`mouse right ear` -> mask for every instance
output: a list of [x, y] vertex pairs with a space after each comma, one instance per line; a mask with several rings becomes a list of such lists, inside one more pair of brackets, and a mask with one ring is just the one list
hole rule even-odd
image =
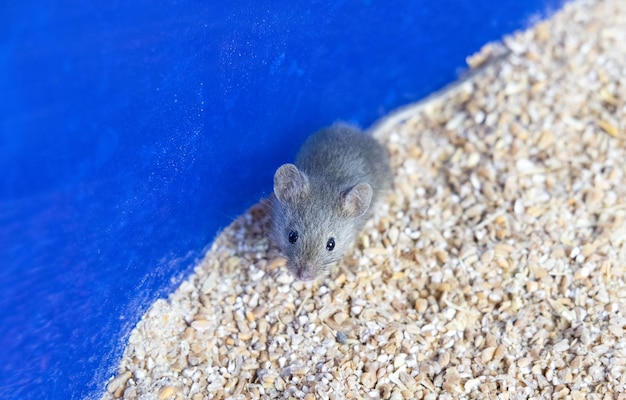
[[309, 186], [308, 178], [293, 164], [285, 164], [278, 168], [274, 176], [274, 192], [279, 201], [283, 203], [292, 203], [304, 194], [308, 192]]

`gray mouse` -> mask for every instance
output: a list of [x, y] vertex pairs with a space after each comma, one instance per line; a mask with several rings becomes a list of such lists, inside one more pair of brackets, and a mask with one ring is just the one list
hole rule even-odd
[[356, 127], [343, 123], [337, 123], [310, 136], [300, 149], [294, 164], [285, 164], [279, 167], [274, 176], [274, 194], [271, 200], [272, 216], [270, 237], [286, 257], [288, 270], [299, 280], [311, 280], [328, 273], [330, 264], [339, 260], [352, 245], [371, 213], [372, 207], [383, 191], [391, 188], [392, 177], [387, 150], [371, 136], [362, 132]]

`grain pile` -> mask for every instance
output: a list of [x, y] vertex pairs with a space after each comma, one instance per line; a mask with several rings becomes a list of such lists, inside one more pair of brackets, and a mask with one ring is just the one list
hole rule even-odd
[[[257, 205], [227, 228], [217, 239], [194, 275], [166, 300], [158, 300], [133, 331], [116, 376], [109, 381], [104, 399], [217, 399], [272, 398], [327, 399], [374, 398], [626, 399], [626, 2], [620, 0], [573, 2], [549, 20], [505, 40], [502, 46], [510, 54], [459, 85], [393, 117], [374, 133], [391, 150], [396, 187], [363, 232], [353, 253], [335, 268], [332, 277], [313, 283], [294, 282], [262, 231], [268, 219], [263, 205]], [[498, 46], [490, 46], [468, 61], [473, 67], [486, 61]]]

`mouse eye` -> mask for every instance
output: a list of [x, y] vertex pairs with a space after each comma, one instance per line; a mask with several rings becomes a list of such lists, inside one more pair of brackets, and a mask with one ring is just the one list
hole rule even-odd
[[332, 251], [333, 250], [335, 246], [335, 242], [334, 238], [330, 237], [332, 238], [328, 239], [326, 246], [326, 248], [328, 251]]
[[288, 237], [289, 242], [292, 244], [296, 243], [296, 242], [298, 239], [298, 232], [293, 230], [289, 232]]

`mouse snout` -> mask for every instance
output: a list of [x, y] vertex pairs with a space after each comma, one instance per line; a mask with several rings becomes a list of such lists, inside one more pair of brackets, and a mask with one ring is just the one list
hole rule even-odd
[[316, 278], [315, 268], [305, 265], [300, 264], [298, 265], [294, 265], [292, 269], [292, 273], [294, 274], [295, 278], [301, 281], [308, 281], [312, 280]]

